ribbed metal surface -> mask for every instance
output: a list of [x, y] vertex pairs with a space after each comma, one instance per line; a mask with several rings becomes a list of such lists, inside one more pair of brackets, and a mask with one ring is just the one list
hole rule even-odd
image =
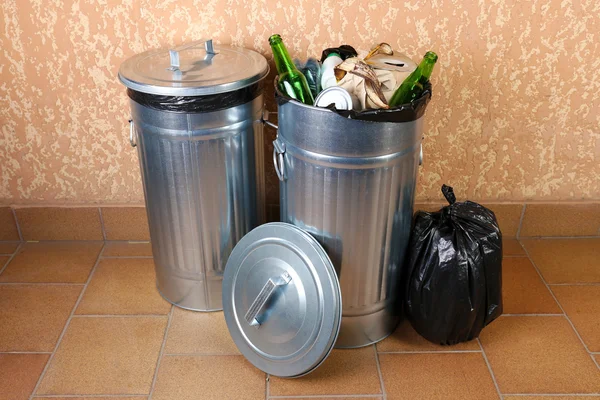
[[159, 291], [167, 300], [180, 307], [204, 311], [222, 309], [221, 288], [222, 276], [228, 257], [236, 243], [248, 232], [261, 222], [264, 212], [264, 186], [262, 168], [262, 126], [260, 122], [263, 100], [260, 96], [252, 102], [219, 112], [199, 114], [187, 114], [156, 111], [132, 102], [132, 115], [136, 127], [140, 162]]
[[[325, 248], [337, 271], [341, 286], [343, 310], [342, 326], [336, 347], [359, 347], [381, 340], [393, 331], [400, 317], [399, 296], [402, 290], [399, 284], [402, 264], [409, 238], [421, 138], [422, 120], [395, 125], [391, 131], [389, 125], [346, 120], [332, 113], [313, 112], [310, 107], [301, 107], [291, 102], [280, 107], [278, 147], [285, 148], [285, 179], [280, 184], [282, 221], [292, 223], [311, 233]], [[367, 156], [360, 157], [360, 148], [352, 148], [366, 137], [371, 138]], [[327, 152], [320, 152], [314, 144], [320, 142]], [[293, 118], [302, 124], [294, 124], [289, 121]]]

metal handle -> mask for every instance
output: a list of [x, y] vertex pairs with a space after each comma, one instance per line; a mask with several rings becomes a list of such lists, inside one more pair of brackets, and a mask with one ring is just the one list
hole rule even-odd
[[422, 144], [420, 146], [419, 161], [419, 165], [420, 167], [423, 163], [423, 151]]
[[286, 177], [285, 170], [285, 160], [284, 155], [286, 150], [285, 148], [285, 144], [280, 142], [277, 137], [273, 143], [274, 147], [273, 154], [273, 161], [276, 173], [280, 181], [285, 181]]
[[129, 138], [131, 146], [135, 148], [137, 146], [134, 123], [132, 119], [129, 120], [130, 128], [130, 133]]
[[273, 112], [274, 113], [267, 111], [269, 110], [264, 110], [263, 113], [263, 117], [262, 115], [261, 121], [263, 124], [271, 127], [277, 130], [278, 130], [278, 125], [275, 124], [269, 121], [269, 115], [272, 114], [276, 114]]
[[206, 40], [202, 39], [169, 50], [170, 60], [171, 67], [167, 69], [175, 71], [179, 70], [180, 64], [179, 52], [192, 48], [196, 47], [201, 44], [205, 44], [204, 45], [206, 52], [210, 59], [217, 54], [214, 50], [212, 39]]
[[277, 288], [288, 284], [292, 279], [288, 272], [284, 272], [281, 276], [272, 278], [269, 279], [263, 287], [258, 295], [246, 313], [245, 318], [249, 325], [259, 327], [261, 323], [258, 318], [260, 314], [264, 313], [264, 309], [267, 304], [274, 294]]

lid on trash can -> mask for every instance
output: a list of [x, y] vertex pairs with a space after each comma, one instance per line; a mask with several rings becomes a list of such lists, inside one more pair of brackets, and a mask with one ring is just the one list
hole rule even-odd
[[119, 70], [119, 78], [124, 85], [133, 90], [149, 94], [173, 96], [198, 96], [229, 92], [251, 85], [261, 80], [268, 74], [269, 68], [265, 57], [255, 51], [248, 49], [223, 45], [213, 46], [212, 40], [201, 40], [186, 44], [170, 50], [165, 49], [153, 50], [135, 55], [123, 62]]
[[243, 237], [235, 247], [227, 263], [223, 279], [223, 305], [225, 318], [231, 335], [239, 350], [250, 362], [263, 371], [276, 376], [297, 377], [309, 373], [319, 366], [331, 352], [339, 332], [342, 314], [340, 285], [333, 266], [325, 251], [313, 237], [294, 225], [283, 223], [270, 223], [258, 227]]

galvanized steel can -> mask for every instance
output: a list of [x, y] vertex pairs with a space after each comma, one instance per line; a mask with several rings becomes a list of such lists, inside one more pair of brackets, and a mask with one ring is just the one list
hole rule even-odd
[[156, 272], [158, 290], [166, 300], [182, 308], [201, 311], [222, 310], [222, 276], [228, 257], [236, 243], [248, 232], [262, 222], [264, 214], [263, 127], [261, 120], [263, 109], [262, 83], [269, 69], [265, 58], [252, 50], [225, 46], [213, 46], [211, 41], [199, 41], [171, 50], [151, 51], [134, 56], [122, 63], [118, 78], [129, 88], [128, 93], [131, 100], [131, 142], [138, 150]]
[[342, 321], [336, 347], [349, 348], [365, 346], [379, 341], [391, 334], [400, 320], [401, 271], [410, 233], [423, 126], [423, 117], [406, 122], [373, 122], [345, 118], [330, 110], [309, 106], [293, 101], [282, 101], [278, 110], [278, 136], [274, 143], [274, 161], [280, 184], [281, 221], [293, 224], [313, 235], [325, 249], [337, 272], [341, 288], [342, 304]]

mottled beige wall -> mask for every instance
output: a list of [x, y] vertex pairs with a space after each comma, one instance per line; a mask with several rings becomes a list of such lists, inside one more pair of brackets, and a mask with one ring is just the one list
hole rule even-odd
[[[495, 201], [600, 199], [600, 2], [596, 0], [567, 0], [393, 1], [311, 0], [307, 1], [237, 0], [2, 0], [0, 27], [0, 202], [13, 204], [142, 203], [143, 197], [136, 154], [127, 141], [128, 104], [124, 89], [115, 79], [120, 62], [137, 52], [211, 36], [216, 42], [251, 47], [268, 56], [267, 36], [281, 32], [293, 56], [318, 55], [324, 46], [348, 43], [363, 49], [384, 40], [417, 59], [429, 48], [441, 56], [433, 78], [435, 94], [427, 114], [424, 145], [425, 161], [419, 178], [418, 197], [421, 201], [439, 198], [439, 186], [444, 182], [454, 185], [460, 197]], [[269, 167], [270, 201], [277, 201], [276, 182]]]

